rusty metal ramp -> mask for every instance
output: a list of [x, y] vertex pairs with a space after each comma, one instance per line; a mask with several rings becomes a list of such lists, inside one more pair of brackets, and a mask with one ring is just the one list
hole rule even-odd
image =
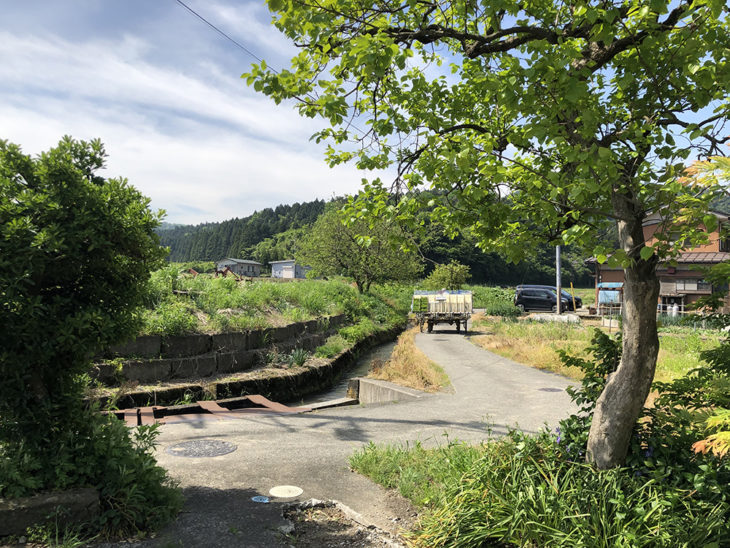
[[311, 411], [311, 407], [290, 407], [280, 403], [272, 401], [261, 395], [250, 395], [236, 398], [214, 401], [203, 400], [192, 404], [165, 407], [157, 406], [136, 407], [112, 412], [118, 418], [125, 421], [128, 426], [132, 426], [206, 420], [218, 420], [241, 419], [252, 414], [293, 414]]

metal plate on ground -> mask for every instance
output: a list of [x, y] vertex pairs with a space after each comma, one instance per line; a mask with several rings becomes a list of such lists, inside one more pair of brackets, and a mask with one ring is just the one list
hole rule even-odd
[[174, 456], [199, 458], [204, 457], [212, 457], [224, 455], [232, 452], [238, 449], [236, 445], [225, 441], [208, 439], [195, 440], [184, 442], [171, 446], [166, 449], [167, 453]]
[[276, 486], [271, 489], [270, 490], [269, 494], [274, 497], [281, 498], [290, 498], [299, 496], [303, 493], [303, 489], [295, 486], [287, 485], [282, 485], [280, 486]]
[[538, 390], [548, 392], [563, 392], [564, 390], [565, 389], [557, 388], [541, 388]]

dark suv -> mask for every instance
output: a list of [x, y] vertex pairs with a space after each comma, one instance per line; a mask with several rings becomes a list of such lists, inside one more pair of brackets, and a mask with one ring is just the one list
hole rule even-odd
[[[567, 310], [574, 310], [573, 305], [573, 299], [574, 297], [575, 303], [575, 309], [582, 308], [582, 299], [577, 296], [573, 297], [567, 290], [561, 288], [562, 295], [562, 299], [565, 300], [567, 299], [568, 303]], [[541, 285], [533, 284], [523, 284], [517, 286], [517, 290], [529, 288], [532, 289], [546, 289], [552, 291], [554, 294], [556, 291], [556, 286]]]
[[[547, 287], [518, 286], [515, 292], [514, 305], [523, 311], [528, 310], [548, 310], [557, 311], [557, 296], [555, 290]], [[569, 304], [568, 298], [564, 296], [561, 300], [561, 311], [565, 311], [572, 307], [572, 303]]]

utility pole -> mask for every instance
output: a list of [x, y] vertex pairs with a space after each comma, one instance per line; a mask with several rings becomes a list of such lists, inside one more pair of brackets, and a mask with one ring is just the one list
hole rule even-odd
[[557, 314], [561, 313], [562, 296], [561, 277], [561, 264], [560, 260], [561, 256], [561, 246], [557, 244], [556, 249], [556, 294], [557, 302], [556, 304]]

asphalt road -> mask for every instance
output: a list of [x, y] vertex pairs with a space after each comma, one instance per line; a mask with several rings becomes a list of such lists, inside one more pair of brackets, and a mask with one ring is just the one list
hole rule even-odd
[[[453, 388], [450, 392], [430, 395], [412, 402], [336, 408], [296, 415], [258, 414], [241, 418], [163, 425], [159, 439], [158, 460], [183, 487], [187, 504], [180, 517], [155, 538], [131, 545], [150, 546], [265, 547], [286, 546], [277, 530], [286, 523], [281, 516], [281, 503], [312, 498], [338, 500], [363, 516], [365, 520], [387, 530], [395, 530], [398, 524], [392, 520], [402, 508], [402, 501], [349, 469], [347, 457], [370, 442], [397, 444], [420, 442], [427, 445], [443, 444], [450, 440], [476, 441], [503, 434], [511, 427], [520, 427], [523, 431], [535, 432], [546, 425], [553, 426], [574, 408], [564, 389], [570, 384], [567, 379], [512, 362], [475, 346], [463, 335], [437, 325], [432, 334], [418, 334], [416, 345], [447, 372]], [[172, 446], [194, 440], [217, 440], [236, 445], [236, 450], [223, 456], [195, 458], [176, 456]], [[278, 484], [301, 487], [304, 493], [293, 499], [272, 499], [270, 504], [255, 503], [250, 498], [259, 495], [269, 496], [269, 490]]]

